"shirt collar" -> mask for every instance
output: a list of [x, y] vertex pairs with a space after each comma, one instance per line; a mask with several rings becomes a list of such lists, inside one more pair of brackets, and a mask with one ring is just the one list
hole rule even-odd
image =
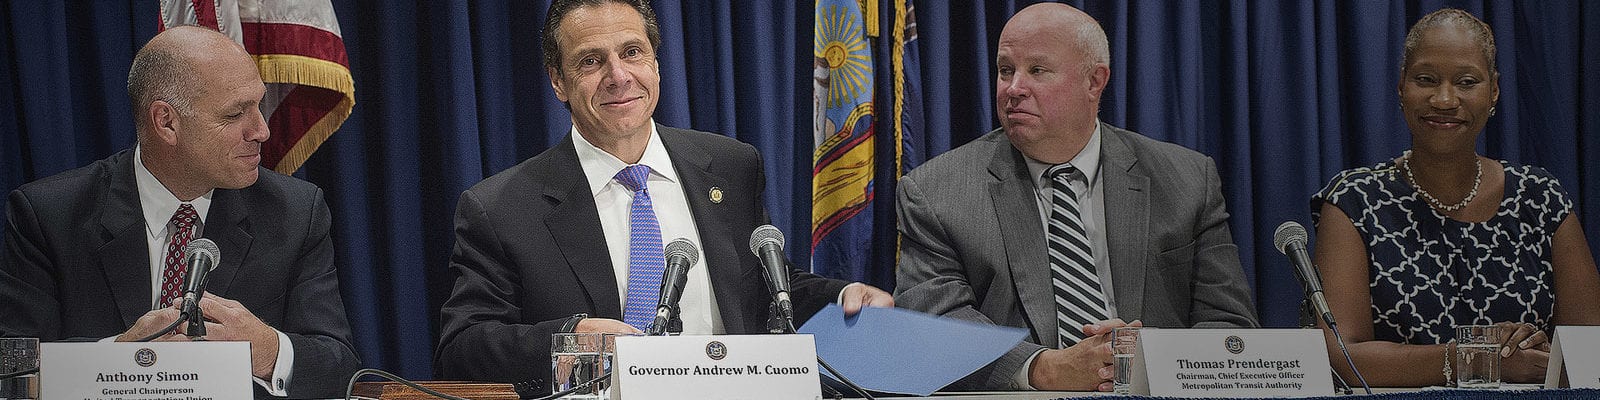
[[[136, 146], [134, 152], [134, 173], [142, 211], [146, 223], [147, 233], [153, 237], [161, 233], [169, 223], [182, 202], [165, 187], [143, 164], [141, 147]], [[200, 224], [204, 225], [215, 188], [187, 203], [194, 208], [200, 220]]]
[[[616, 174], [629, 165], [613, 155], [595, 146], [584, 138], [574, 125], [570, 132], [579, 161], [587, 180], [592, 195], [597, 195], [609, 184], [613, 182]], [[662, 178], [670, 182], [677, 182], [678, 178], [672, 166], [670, 158], [661, 140], [653, 119], [650, 123], [651, 128], [649, 141], [638, 164], [647, 165], [652, 169], [651, 178]]]
[[[1093, 187], [1098, 177], [1099, 163], [1101, 152], [1101, 125], [1097, 119], [1092, 135], [1081, 151], [1072, 159], [1067, 162], [1082, 172], [1086, 178], [1087, 187]], [[1049, 180], [1043, 176], [1046, 171], [1055, 165], [1035, 160], [1025, 156], [1026, 164], [1033, 181], [1038, 188], [1049, 188]]]

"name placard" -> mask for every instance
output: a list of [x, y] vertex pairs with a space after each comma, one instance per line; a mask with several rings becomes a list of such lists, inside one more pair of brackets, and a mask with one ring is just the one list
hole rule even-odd
[[92, 343], [42, 343], [40, 351], [40, 398], [73, 400], [204, 399], [247, 399], [252, 397], [249, 342], [154, 342], [144, 343], [110, 342]]
[[626, 336], [617, 338], [613, 368], [611, 398], [694, 399], [821, 399], [814, 340], [810, 334], [784, 335], [651, 336]]
[[1155, 329], [1142, 331], [1133, 365], [1133, 378], [1130, 382], [1133, 394], [1173, 397], [1297, 397], [1326, 396], [1334, 393], [1331, 371], [1322, 331], [1315, 329]]
[[1561, 372], [1566, 372], [1570, 388], [1600, 388], [1600, 326], [1557, 326], [1555, 330], [1547, 371], [1546, 388], [1560, 388]]

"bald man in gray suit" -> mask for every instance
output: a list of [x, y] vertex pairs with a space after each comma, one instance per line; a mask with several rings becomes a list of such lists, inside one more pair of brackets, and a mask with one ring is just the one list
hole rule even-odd
[[1214, 161], [1199, 153], [1097, 121], [1098, 101], [1109, 78], [1107, 39], [1096, 21], [1079, 10], [1057, 3], [1040, 3], [1020, 11], [1005, 26], [998, 45], [996, 106], [1003, 127], [934, 159], [901, 178], [897, 201], [901, 242], [896, 299], [899, 306], [954, 318], [1030, 329], [1030, 337], [996, 361], [952, 385], [952, 389], [1110, 390], [1112, 374], [1108, 332], [1128, 324], [1174, 328], [1256, 326], [1256, 317], [1227, 221], [1228, 217]]

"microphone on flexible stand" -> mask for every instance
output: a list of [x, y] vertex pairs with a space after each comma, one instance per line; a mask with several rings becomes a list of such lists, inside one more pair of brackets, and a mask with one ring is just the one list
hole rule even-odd
[[1296, 276], [1303, 285], [1305, 293], [1314, 310], [1323, 321], [1329, 325], [1335, 325], [1334, 318], [1326, 301], [1320, 279], [1311, 260], [1307, 246], [1308, 234], [1305, 228], [1296, 221], [1287, 221], [1279, 226], [1274, 232], [1274, 246], [1282, 253], [1289, 257]]
[[[1370, 387], [1354, 364], [1335, 322], [1332, 312], [1325, 299], [1321, 282], [1307, 249], [1308, 231], [1296, 221], [1286, 221], [1274, 231], [1274, 247], [1290, 258], [1296, 276], [1303, 285], [1306, 298], [1314, 310], [1328, 326], [1334, 335], [1335, 341], [1345, 358], [1350, 368], [1362, 385], [1367, 395], [1372, 393]], [[1348, 386], [1338, 374], [1334, 374], [1336, 379], [1347, 388], [1345, 394], [1350, 394]]]
[[657, 314], [653, 322], [646, 328], [646, 334], [652, 336], [659, 336], [667, 333], [674, 324], [679, 325], [677, 330], [681, 331], [680, 309], [679, 304], [687, 279], [688, 270], [698, 261], [698, 250], [692, 242], [685, 238], [679, 238], [668, 244], [664, 250], [667, 260], [666, 267], [663, 273], [662, 284], [658, 301]]
[[750, 249], [761, 261], [767, 286], [773, 297], [768, 327], [772, 333], [793, 333], [793, 307], [790, 298], [789, 270], [787, 261], [783, 254], [784, 235], [773, 225], [762, 225], [752, 232], [749, 242]]
[[[794, 333], [793, 309], [790, 297], [789, 264], [783, 254], [784, 236], [778, 228], [769, 224], [760, 226], [752, 232], [749, 242], [750, 249], [761, 261], [768, 289], [773, 294], [768, 324], [769, 333]], [[870, 400], [875, 398], [872, 394], [837, 371], [818, 355], [817, 360], [818, 364], [831, 373], [843, 384], [855, 391], [864, 398]]]
[[135, 342], [149, 342], [173, 331], [180, 323], [189, 322], [184, 334], [192, 339], [200, 338], [205, 335], [204, 318], [199, 303], [204, 293], [208, 273], [219, 265], [220, 249], [211, 239], [201, 238], [192, 241], [184, 247], [186, 268], [183, 286], [183, 297], [178, 300], [180, 313], [178, 318], [165, 327]]
[[211, 239], [201, 238], [191, 242], [185, 247], [184, 252], [187, 256], [187, 272], [183, 288], [184, 294], [182, 299], [181, 314], [187, 314], [188, 320], [186, 335], [192, 338], [200, 338], [206, 335], [203, 314], [199, 308], [199, 303], [206, 290], [206, 284], [209, 272], [217, 267], [220, 260], [220, 249]]

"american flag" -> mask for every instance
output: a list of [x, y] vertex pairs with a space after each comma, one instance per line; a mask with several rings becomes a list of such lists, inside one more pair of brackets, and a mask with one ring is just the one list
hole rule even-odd
[[337, 19], [329, 0], [160, 0], [161, 29], [184, 25], [197, 25], [215, 29], [241, 43], [256, 61], [267, 90], [261, 106], [272, 135], [262, 148], [262, 165], [288, 175], [297, 170], [309, 157], [348, 117], [355, 103], [353, 82]]

